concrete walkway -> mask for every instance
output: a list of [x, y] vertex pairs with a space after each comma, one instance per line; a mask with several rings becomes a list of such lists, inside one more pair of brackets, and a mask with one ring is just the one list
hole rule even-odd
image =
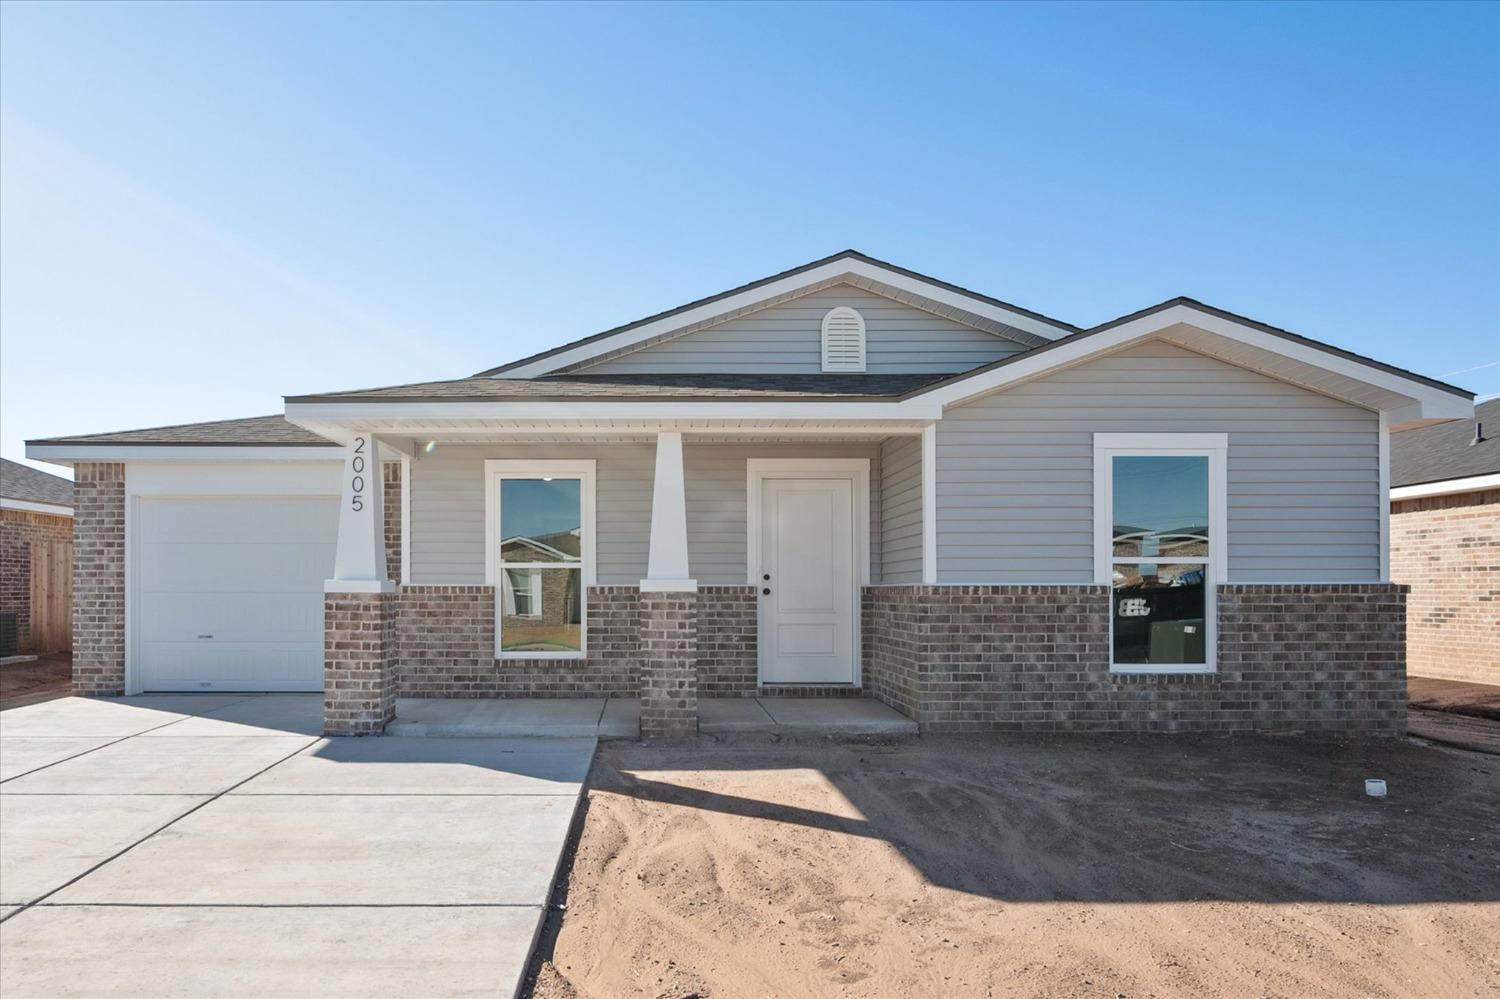
[[744, 697], [703, 699], [699, 701], [699, 730], [711, 734], [750, 732], [855, 735], [917, 735], [918, 723], [880, 702], [869, 698], [839, 697]]
[[[639, 736], [639, 701], [633, 698], [404, 699], [397, 700], [396, 719], [386, 727], [385, 735], [424, 737], [564, 737], [635, 738]], [[855, 735], [916, 735], [917, 723], [880, 702], [867, 698], [728, 697], [699, 699], [699, 731], [710, 734], [754, 732]]]
[[323, 701], [320, 695], [181, 695], [102, 700], [68, 698], [0, 713], [0, 993], [6, 996], [163, 995], [511, 995], [520, 985], [594, 749], [595, 739], [327, 739], [319, 737]]

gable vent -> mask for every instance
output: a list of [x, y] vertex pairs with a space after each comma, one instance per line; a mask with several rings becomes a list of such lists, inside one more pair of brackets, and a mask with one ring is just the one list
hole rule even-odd
[[866, 366], [865, 323], [861, 313], [849, 307], [836, 307], [826, 314], [822, 323], [822, 370], [828, 372], [863, 372]]

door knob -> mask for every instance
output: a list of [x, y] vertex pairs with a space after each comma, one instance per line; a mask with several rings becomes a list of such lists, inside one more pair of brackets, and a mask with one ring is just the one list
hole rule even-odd
[[765, 595], [770, 595], [771, 591], [769, 588], [763, 588], [762, 592], [764, 596]]
[[771, 577], [769, 573], [765, 573], [767, 574], [763, 574], [763, 580], [765, 581], [769, 581]]

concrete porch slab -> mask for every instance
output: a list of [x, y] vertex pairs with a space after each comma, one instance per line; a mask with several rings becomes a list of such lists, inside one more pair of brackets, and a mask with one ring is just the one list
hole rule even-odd
[[9, 997], [160, 996], [291, 996], [364, 997], [373, 996], [506, 996], [519, 986], [542, 909], [533, 906], [316, 908], [269, 908], [39, 906], [0, 925], [0, 949], [7, 955], [0, 967], [0, 992]]
[[395, 720], [386, 727], [385, 734], [392, 736], [491, 738], [501, 737], [564, 737], [633, 736], [638, 732], [638, 704], [632, 699], [596, 698], [455, 698], [401, 698], [397, 700]]
[[[772, 697], [768, 698], [726, 698], [699, 700], [700, 731], [707, 733], [752, 732], [787, 732], [853, 735], [917, 735], [918, 723], [884, 704], [869, 698], [831, 697]], [[749, 704], [754, 704], [765, 718], [756, 718]]]

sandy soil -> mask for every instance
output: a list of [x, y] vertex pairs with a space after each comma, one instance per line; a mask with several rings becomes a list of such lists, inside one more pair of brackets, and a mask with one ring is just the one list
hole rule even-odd
[[[886, 745], [703, 738], [670, 746], [602, 744], [570, 877], [559, 893], [567, 912], [543, 944], [535, 993], [539, 997], [726, 996], [1500, 996], [1500, 759], [1405, 743], [1346, 745], [1270, 739], [1116, 738], [1094, 736], [922, 741]], [[1391, 797], [1365, 798], [1362, 780], [1384, 776]]]

